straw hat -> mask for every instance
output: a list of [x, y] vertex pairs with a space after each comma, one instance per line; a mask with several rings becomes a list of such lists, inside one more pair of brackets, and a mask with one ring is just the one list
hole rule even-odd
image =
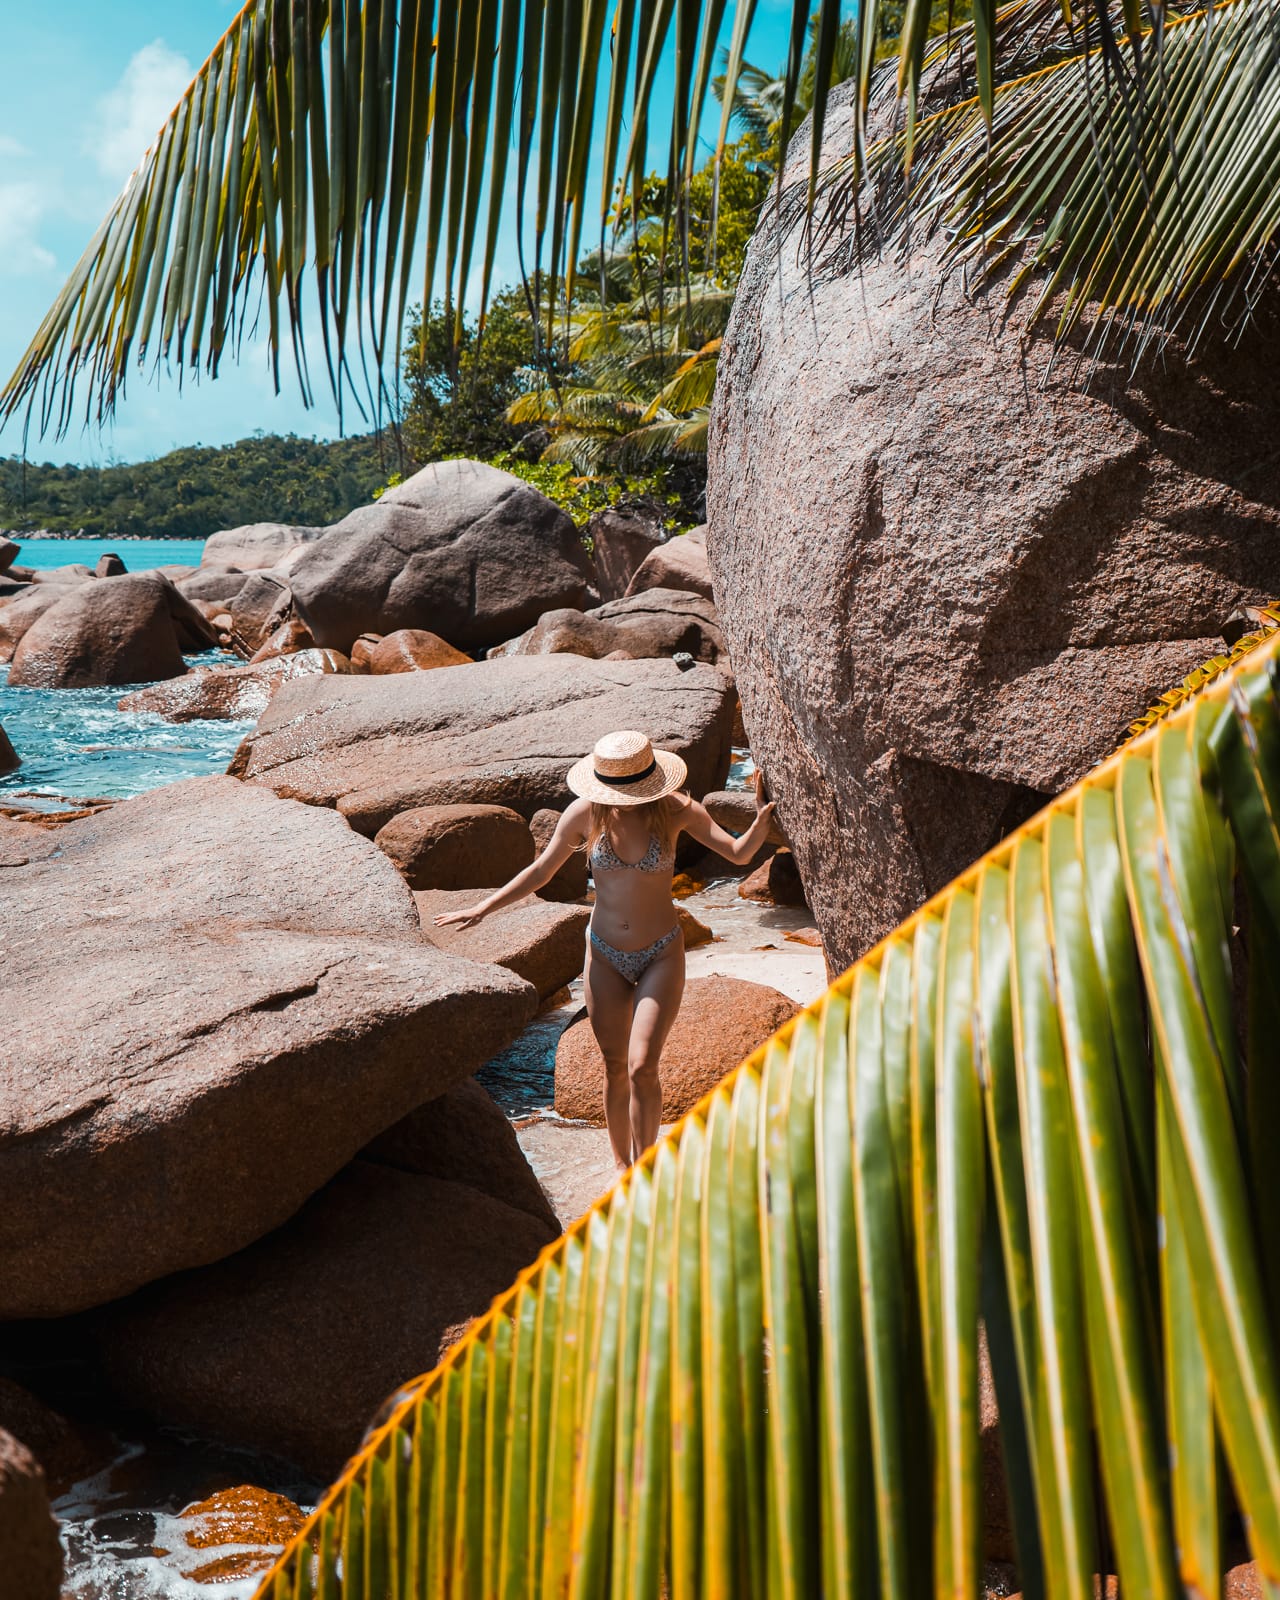
[[573, 793], [587, 800], [607, 806], [628, 806], [650, 803], [673, 793], [684, 784], [687, 774], [686, 764], [680, 757], [667, 751], [654, 749], [645, 735], [632, 729], [608, 733], [597, 742], [591, 755], [582, 759], [569, 770], [566, 782]]

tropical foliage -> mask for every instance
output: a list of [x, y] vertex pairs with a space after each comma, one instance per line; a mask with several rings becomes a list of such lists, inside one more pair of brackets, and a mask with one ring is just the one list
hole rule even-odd
[[1094, 1572], [1116, 1572], [1126, 1595], [1217, 1594], [1226, 1534], [1244, 1532], [1264, 1582], [1280, 1581], [1280, 1178], [1274, 1158], [1280, 955], [1280, 641], [1272, 639], [1022, 827], [870, 953], [723, 1083], [501, 1297], [434, 1373], [413, 1383], [262, 1586], [261, 1596], [733, 1596], [978, 1595], [984, 1531], [978, 1415], [982, 1333], [990, 1353], [1023, 1592], [1031, 1597], [1092, 1594]]
[[[474, 273], [487, 300], [512, 169], [524, 269], [540, 300], [563, 273], [571, 285], [592, 203], [588, 172], [598, 152], [602, 228], [621, 184], [632, 195], [643, 187], [651, 135], [668, 150], [672, 236], [687, 238], [686, 204], [728, 0], [651, 4], [624, 0], [482, 0], [466, 5], [409, 0], [247, 0], [102, 224], [0, 398], [0, 416], [31, 406], [40, 429], [68, 426], [82, 380], [90, 416], [106, 414], [139, 361], [216, 369], [262, 323], [275, 356], [289, 345], [304, 394], [312, 393], [312, 359], [304, 340], [305, 277], [315, 285], [325, 372], [341, 406], [354, 398], [379, 411], [383, 374], [400, 339], [419, 239], [427, 257], [421, 304], [440, 298], [459, 315]], [[1099, 328], [1161, 335], [1180, 323], [1192, 337], [1248, 312], [1270, 274], [1280, 203], [1280, 164], [1274, 160], [1280, 68], [1273, 0], [1228, 0], [1193, 11], [1152, 1], [977, 0], [972, 17], [929, 44], [938, 17], [931, 0], [865, 0], [842, 31], [842, 0], [817, 0], [812, 28], [812, 121], [806, 203], [817, 195], [827, 100], [837, 59], [853, 63], [854, 156], [823, 213], [842, 226], [868, 164], [868, 130], [881, 43], [897, 27], [898, 132], [877, 112], [878, 220], [905, 241], [912, 215], [946, 230], [954, 260], [986, 266], [1011, 254], [1040, 273], [1042, 307], [1064, 291], [1063, 335], [1089, 310]], [[811, 23], [809, 0], [795, 0], [777, 129], [782, 144], [795, 123]], [[757, 0], [734, 0], [716, 156], [723, 156]], [[672, 87], [669, 131], [650, 125], [660, 70]], [[880, 227], [856, 227], [854, 249], [884, 246]]]
[[367, 435], [333, 442], [260, 434], [221, 448], [195, 446], [177, 450], [155, 460], [98, 467], [56, 466], [0, 457], [0, 528], [18, 535], [38, 529], [78, 532], [94, 537], [203, 538], [220, 529], [265, 520], [313, 526], [330, 524], [370, 499], [397, 457], [395, 441], [388, 435], [379, 440]]

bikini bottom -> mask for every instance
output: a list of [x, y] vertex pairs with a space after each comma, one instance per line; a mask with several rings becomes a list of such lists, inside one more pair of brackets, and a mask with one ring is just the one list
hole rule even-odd
[[617, 949], [600, 938], [593, 929], [588, 930], [591, 946], [629, 983], [635, 985], [649, 967], [676, 938], [681, 931], [678, 923], [666, 934], [645, 948], [634, 951], [623, 951]]

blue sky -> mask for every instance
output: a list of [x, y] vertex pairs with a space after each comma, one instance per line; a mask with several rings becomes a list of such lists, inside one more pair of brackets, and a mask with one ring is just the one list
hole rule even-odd
[[[48, 0], [34, 6], [15, 0], [0, 0], [0, 368], [12, 373], [49, 304], [138, 159], [209, 50], [237, 12], [241, 0]], [[95, 463], [148, 458], [183, 444], [223, 444], [258, 430], [336, 437], [337, 415], [325, 396], [308, 412], [282, 364], [282, 393], [275, 396], [263, 349], [247, 346], [240, 366], [226, 367], [217, 382], [133, 381], [110, 431], [74, 431], [63, 439], [31, 440], [31, 459]], [[762, 65], [777, 65], [784, 57], [790, 0], [761, 0], [750, 56]], [[516, 278], [514, 237], [506, 239], [498, 262], [498, 278]], [[21, 433], [16, 423], [0, 433], [0, 455], [21, 451]]]

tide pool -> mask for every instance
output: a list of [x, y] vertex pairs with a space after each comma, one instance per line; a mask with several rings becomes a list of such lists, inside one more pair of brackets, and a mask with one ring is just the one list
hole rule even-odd
[[21, 547], [14, 564], [42, 571], [79, 563], [93, 568], [102, 554], [110, 552], [117, 554], [131, 573], [172, 565], [199, 566], [204, 547], [204, 539], [180, 540], [41, 539], [11, 535]]

